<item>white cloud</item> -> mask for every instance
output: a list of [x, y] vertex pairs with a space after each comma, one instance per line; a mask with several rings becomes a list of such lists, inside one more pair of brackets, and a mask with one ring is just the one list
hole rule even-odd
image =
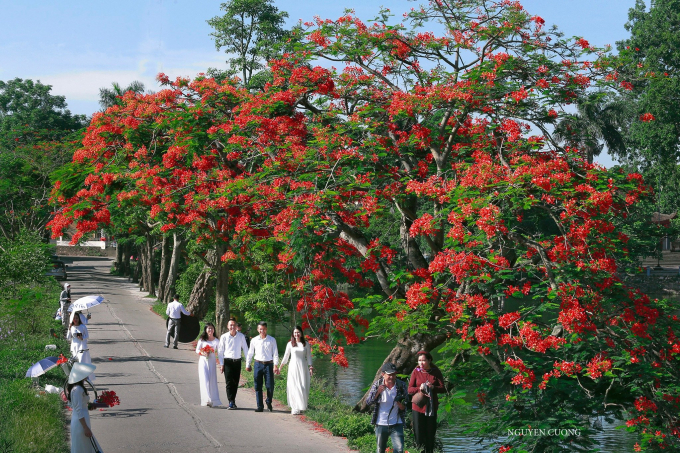
[[121, 86], [125, 86], [135, 80], [143, 82], [147, 88], [154, 88], [157, 84], [154, 79], [138, 72], [129, 70], [111, 71], [103, 70], [101, 71], [86, 71], [56, 74], [39, 77], [42, 83], [52, 85], [52, 93], [55, 94], [65, 96], [67, 100], [90, 101], [99, 101], [99, 88], [110, 87], [113, 82], [118, 82]]

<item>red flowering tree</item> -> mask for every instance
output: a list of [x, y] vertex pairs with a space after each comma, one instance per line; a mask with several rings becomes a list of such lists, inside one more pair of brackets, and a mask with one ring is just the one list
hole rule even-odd
[[85, 180], [85, 187], [69, 197], [59, 193], [60, 183], [56, 185], [55, 195], [63, 207], [51, 224], [55, 236], [66, 226], [76, 221], [78, 232], [72, 240], [77, 242], [82, 234], [111, 223], [111, 211], [118, 212], [116, 227], [127, 226], [129, 233], [140, 231], [147, 236], [148, 259], [145, 268], [148, 273], [149, 291], [153, 294], [152, 255], [153, 234], [170, 234], [179, 230], [184, 235], [189, 235], [195, 243], [202, 244], [198, 256], [214, 268], [217, 284], [216, 323], [220, 331], [225, 330], [229, 314], [228, 291], [228, 266], [224, 263], [235, 254], [230, 249], [232, 236], [248, 226], [249, 216], [238, 207], [247, 203], [247, 194], [229, 189], [228, 184], [238, 186], [238, 177], [244, 172], [236, 158], [207, 133], [215, 123], [215, 116], [224, 121], [238, 100], [238, 90], [228, 83], [219, 86], [211, 79], [200, 78], [194, 81], [179, 79], [172, 83], [161, 74], [161, 81], [169, 87], [155, 94], [126, 93], [119, 105], [111, 107], [104, 113], [95, 115], [83, 141], [83, 147], [73, 156], [76, 163], [89, 165], [92, 171]]
[[[307, 292], [301, 303], [306, 306], [344, 305], [353, 314], [373, 314], [372, 330], [399, 339], [389, 358], [405, 374], [415, 366], [415, 352], [445, 344], [452, 363], [485, 363], [488, 369], [477, 383], [486, 405], [500, 417], [481, 432], [490, 436], [505, 435], [508, 428], [548, 426], [557, 406], [562, 412], [559, 428], [579, 428], [585, 436], [510, 438], [508, 444], [544, 450], [567, 444], [588, 448], [590, 427], [583, 420], [601, 416], [625, 418], [641, 433], [645, 448], [667, 448], [678, 443], [677, 320], [667, 306], [621, 284], [620, 274], [634, 270], [641, 243], [631, 233], [638, 218], [634, 206], [650, 192], [638, 175], [606, 170], [588, 163], [577, 149], [561, 147], [552, 134], [554, 125], [566, 107], [596, 85], [609, 82], [606, 53], [586, 58], [597, 51], [584, 39], [565, 40], [543, 28], [543, 20], [524, 11], [517, 1], [435, 1], [404, 16], [413, 28], [389, 25], [387, 12], [370, 25], [351, 15], [307, 24], [309, 44], [294, 57], [271, 63], [275, 79], [264, 94], [279, 107], [266, 118], [251, 118], [259, 128], [296, 120], [304, 110], [305, 134], [298, 128], [276, 128], [278, 135], [257, 143], [270, 162], [263, 166], [280, 175], [276, 186], [289, 202], [272, 216], [272, 231], [289, 249], [281, 255], [282, 264], [308, 267], [296, 290]], [[329, 284], [339, 279], [377, 289], [351, 301]], [[422, 29], [429, 20], [445, 27], [441, 37]], [[312, 66], [320, 57], [344, 67], [340, 70]], [[387, 230], [379, 225], [384, 218], [393, 222]]]
[[[270, 63], [274, 81], [255, 94], [207, 79], [179, 80], [157, 95], [130, 96], [120, 109], [95, 118], [78, 158], [96, 166], [86, 191], [67, 201], [55, 227], [74, 216], [82, 229], [107, 220], [104, 209], [113, 205], [140, 211], [166, 231], [184, 227], [195, 241], [212, 245], [224, 262], [248, 260], [252, 247], [265, 245], [282, 276], [284, 296], [294, 300], [306, 326], [316, 331], [319, 350], [334, 354], [333, 361], [346, 366], [342, 344], [359, 342], [365, 318], [371, 318], [370, 330], [398, 341], [389, 359], [406, 375], [415, 367], [416, 351], [441, 346], [450, 378], [465, 377], [467, 385], [477, 387], [481, 402], [495, 417], [481, 428], [481, 436], [506, 436], [508, 428], [578, 428], [583, 436], [508, 438], [504, 450], [513, 446], [537, 450], [590, 447], [590, 419], [602, 416], [624, 418], [642, 437], [640, 448], [670, 448], [678, 445], [678, 325], [672, 308], [623, 285], [621, 275], [635, 269], [640, 250], [638, 206], [650, 192], [638, 175], [606, 170], [588, 163], [577, 149], [561, 147], [552, 134], [565, 108], [598, 84], [622, 82], [609, 77], [606, 53], [589, 58], [595, 50], [585, 39], [563, 40], [513, 1], [439, 0], [405, 15], [406, 25], [390, 25], [387, 12], [368, 25], [352, 15], [307, 24], [307, 43], [295, 54]], [[118, 170], [110, 183], [103, 180], [106, 164]], [[440, 36], [426, 29], [430, 21], [443, 30]], [[324, 58], [341, 69], [316, 66]]]

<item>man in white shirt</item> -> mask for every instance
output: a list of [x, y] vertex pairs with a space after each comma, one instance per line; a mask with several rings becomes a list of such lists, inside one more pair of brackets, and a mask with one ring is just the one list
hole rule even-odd
[[266, 403], [269, 411], [272, 412], [272, 400], [274, 388], [274, 373], [279, 374], [278, 364], [279, 362], [277, 345], [275, 339], [267, 334], [267, 323], [261, 320], [257, 328], [259, 336], [252, 338], [246, 361], [246, 371], [251, 371], [250, 363], [254, 358], [254, 377], [257, 407], [256, 412], [263, 412], [263, 399], [262, 386], [264, 378], [267, 393]]
[[191, 315], [178, 300], [180, 295], [175, 294], [173, 297], [173, 301], [167, 305], [166, 312], [169, 318], [168, 327], [164, 347], [168, 349], [171, 335], [174, 330], [174, 343], [173, 348], [178, 350], [178, 341], [181, 325], [181, 314], [183, 313], [188, 316]]
[[369, 391], [366, 401], [366, 405], [375, 405], [371, 423], [375, 426], [377, 453], [384, 453], [387, 445], [387, 437], [391, 438], [394, 453], [403, 453], [404, 436], [403, 428], [408, 390], [406, 383], [396, 378], [397, 369], [392, 363], [386, 362], [381, 369], [382, 377], [375, 381]]
[[218, 348], [218, 356], [221, 373], [225, 373], [226, 388], [227, 397], [229, 402], [228, 409], [236, 409], [235, 399], [237, 392], [241, 371], [242, 362], [241, 358], [248, 355], [248, 349], [245, 336], [237, 330], [237, 324], [235, 318], [231, 318], [228, 322], [228, 332], [221, 336]]

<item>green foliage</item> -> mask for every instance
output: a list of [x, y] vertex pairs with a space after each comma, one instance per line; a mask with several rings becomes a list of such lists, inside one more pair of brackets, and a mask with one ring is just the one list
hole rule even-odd
[[243, 316], [246, 323], [255, 325], [259, 320], [266, 319], [272, 322], [281, 322], [286, 318], [288, 313], [296, 310], [295, 301], [289, 300], [290, 295], [282, 296], [282, 290], [290, 284], [290, 277], [275, 270], [277, 251], [282, 248], [280, 244], [273, 240], [262, 240], [250, 248], [248, 255], [249, 261], [245, 262], [232, 262], [232, 276], [230, 280], [230, 291], [234, 296], [232, 307], [239, 311]]
[[[626, 133], [629, 144], [628, 157], [634, 158], [644, 167], [658, 163], [674, 165], [680, 156], [680, 106], [677, 101], [680, 94], [680, 0], [655, 0], [647, 10], [644, 0], [637, 0], [635, 7], [630, 9], [628, 22], [625, 28], [631, 32], [630, 38], [617, 43], [622, 60], [626, 65], [623, 69], [630, 75], [639, 75], [632, 92], [624, 98], [632, 105], [634, 116]], [[651, 113], [655, 118], [651, 121], [643, 121], [637, 118], [646, 113]]]
[[0, 451], [19, 453], [41, 453], [45, 452], [64, 453], [70, 451], [63, 426], [65, 422], [62, 402], [58, 395], [52, 394], [42, 394], [36, 397], [36, 390], [30, 386], [30, 380], [25, 379], [14, 381], [0, 381]]
[[85, 116], [73, 115], [67, 110], [64, 97], [50, 94], [51, 86], [19, 78], [6, 82], [0, 81], [0, 231], [5, 237], [12, 238], [21, 228], [42, 232], [50, 216], [48, 203], [51, 187], [50, 174], [70, 160], [73, 153], [73, 143], [78, 140], [78, 131], [85, 125]]
[[44, 273], [48, 268], [52, 247], [44, 243], [36, 232], [22, 230], [14, 240], [8, 240], [0, 236], [0, 288], [4, 297], [15, 295], [19, 286], [45, 281]]
[[194, 285], [198, 277], [201, 273], [205, 265], [202, 261], [193, 261], [179, 277], [175, 287], [177, 294], [179, 294], [181, 302], [182, 301], [188, 302]]
[[[36, 397], [36, 389], [31, 388], [31, 380], [24, 377], [27, 369], [34, 363], [48, 355], [44, 348], [46, 344], [57, 344], [57, 353], [68, 353], [68, 344], [62, 337], [56, 338], [50, 335], [50, 327], [61, 332], [61, 324], [53, 318], [58, 305], [59, 289], [58, 285], [52, 282], [40, 287], [20, 291], [16, 299], [8, 301], [0, 301], [0, 451], [25, 452], [69, 452], [65, 429], [65, 418], [63, 404], [57, 394], [41, 394]], [[39, 378], [42, 385], [49, 384], [59, 387], [63, 386], [65, 376], [58, 366]]]
[[26, 80], [16, 78], [7, 82], [0, 81], [0, 149], [7, 150], [15, 148], [17, 145], [32, 142], [36, 140], [57, 139], [61, 138], [68, 133], [79, 129], [84, 125], [85, 117], [81, 115], [72, 115], [68, 109], [64, 97], [51, 95], [51, 85], [44, 85], [38, 81]]
[[259, 72], [265, 68], [266, 62], [277, 54], [277, 43], [281, 43], [288, 34], [282, 27], [289, 14], [280, 10], [274, 5], [272, 0], [231, 0], [222, 4], [220, 8], [225, 12], [224, 16], [217, 16], [207, 21], [214, 31], [211, 35], [215, 41], [216, 50], [224, 49], [226, 53], [234, 56], [228, 60], [230, 67], [229, 76], [239, 74], [242, 78], [243, 86], [250, 87], [252, 82], [258, 82], [257, 86], [263, 86], [267, 80], [266, 71]]

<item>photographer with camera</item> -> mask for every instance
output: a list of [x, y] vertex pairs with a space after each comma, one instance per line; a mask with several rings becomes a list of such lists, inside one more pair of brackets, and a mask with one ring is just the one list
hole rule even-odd
[[391, 438], [394, 453], [403, 453], [404, 435], [403, 427], [405, 418], [405, 412], [408, 395], [406, 383], [396, 377], [397, 370], [393, 364], [389, 362], [381, 366], [382, 376], [373, 383], [366, 399], [366, 405], [375, 405], [371, 423], [375, 426], [377, 453], [384, 453], [387, 445], [387, 437]]

